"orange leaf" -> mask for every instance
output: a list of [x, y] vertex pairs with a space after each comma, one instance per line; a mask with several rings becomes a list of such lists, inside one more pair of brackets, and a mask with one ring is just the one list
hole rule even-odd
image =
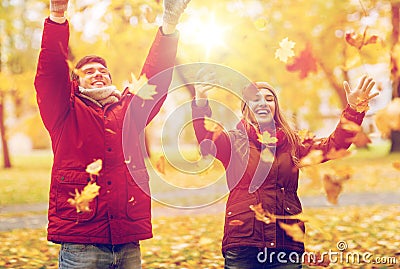
[[308, 166], [313, 165], [320, 164], [323, 160], [324, 159], [322, 150], [311, 150], [306, 156], [300, 159], [299, 166], [300, 167]]
[[162, 154], [162, 156], [160, 156], [156, 164], [156, 169], [161, 173], [165, 175], [165, 158]]
[[398, 170], [400, 170], [400, 161], [396, 161], [392, 163], [393, 167]]
[[368, 135], [365, 133], [361, 131], [352, 139], [352, 142], [355, 146], [360, 148], [364, 147], [368, 144], [372, 143], [372, 142]]
[[346, 42], [350, 45], [358, 49], [359, 50], [365, 45], [377, 43], [377, 42], [379, 39], [379, 37], [375, 35], [374, 35], [367, 37], [366, 33], [367, 31], [367, 29], [366, 28], [362, 34], [358, 33], [355, 33], [354, 31], [347, 33], [346, 32], [345, 38]]
[[244, 222], [240, 220], [231, 220], [229, 223], [230, 226], [240, 226], [244, 224]]
[[298, 223], [292, 224], [288, 224], [281, 222], [279, 222], [279, 226], [285, 231], [287, 235], [291, 237], [294, 241], [300, 242], [304, 242], [304, 233], [299, 224]]
[[309, 73], [313, 72], [317, 72], [317, 61], [312, 52], [311, 45], [307, 44], [306, 48], [302, 51], [301, 52], [299, 56], [295, 58], [293, 63], [289, 65], [286, 65], [286, 69], [291, 72], [300, 71], [300, 79], [305, 79], [308, 75]]
[[338, 197], [339, 195], [342, 191], [342, 187], [343, 181], [339, 181], [334, 179], [334, 176], [327, 174], [325, 174], [323, 178], [323, 184], [327, 199], [330, 203], [336, 205], [338, 202]]

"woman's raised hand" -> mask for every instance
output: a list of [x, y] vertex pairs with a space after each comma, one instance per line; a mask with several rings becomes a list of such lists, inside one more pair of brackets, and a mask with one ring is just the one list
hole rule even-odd
[[375, 93], [371, 94], [372, 89], [376, 82], [370, 77], [365, 74], [361, 79], [358, 85], [355, 89], [351, 90], [349, 83], [345, 80], [343, 84], [346, 95], [347, 101], [351, 108], [359, 112], [363, 112], [369, 109], [368, 105], [370, 100], [378, 95], [380, 93]]

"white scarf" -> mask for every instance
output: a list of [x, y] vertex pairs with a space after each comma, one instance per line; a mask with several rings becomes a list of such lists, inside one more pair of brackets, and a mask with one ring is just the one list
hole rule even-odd
[[104, 87], [101, 88], [87, 89], [80, 86], [79, 87], [80, 96], [87, 99], [91, 101], [100, 107], [104, 107], [105, 105], [114, 103], [119, 101], [121, 97], [121, 92], [117, 90], [117, 88], [113, 85]]

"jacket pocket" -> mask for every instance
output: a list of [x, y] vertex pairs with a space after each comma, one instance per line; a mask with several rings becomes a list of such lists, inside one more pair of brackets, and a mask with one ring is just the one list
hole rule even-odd
[[[300, 202], [296, 199], [286, 199], [284, 203], [284, 209], [285, 215], [291, 215], [289, 216], [297, 215], [303, 212], [302, 211], [302, 210]], [[304, 222], [298, 219], [288, 219], [284, 222], [288, 224], [293, 224], [298, 223], [298, 224], [303, 231], [304, 232], [305, 231], [305, 227]]]
[[239, 202], [234, 204], [227, 207], [226, 212], [225, 221], [225, 225], [226, 233], [231, 237], [248, 237], [252, 236], [254, 232], [255, 220], [255, 213], [248, 206], [256, 204], [256, 198], [253, 199]]
[[80, 194], [83, 189], [88, 183], [90, 181], [90, 177], [88, 173], [76, 170], [58, 170], [54, 176], [57, 183], [56, 194], [56, 215], [62, 219], [68, 220], [81, 221], [88, 221], [92, 219], [96, 215], [97, 209], [98, 199], [97, 197], [91, 202], [89, 204], [90, 211], [86, 212], [79, 212], [78, 214], [76, 207], [67, 201], [74, 198], [77, 190]]
[[128, 179], [127, 198], [127, 216], [132, 220], [138, 220], [151, 217], [151, 200], [149, 184], [149, 176], [146, 169], [140, 169], [138, 170], [132, 171], [126, 175]]

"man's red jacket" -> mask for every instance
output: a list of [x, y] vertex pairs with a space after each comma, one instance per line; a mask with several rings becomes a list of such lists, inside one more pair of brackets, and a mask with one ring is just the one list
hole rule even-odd
[[[41, 48], [35, 81], [37, 100], [43, 122], [51, 137], [54, 159], [51, 176], [48, 218], [48, 240], [55, 242], [116, 244], [127, 243], [152, 237], [150, 198], [149, 193], [149, 178], [143, 158], [140, 134], [146, 126], [158, 112], [166, 97], [172, 74], [171, 67], [175, 64], [178, 36], [164, 36], [159, 29], [141, 72], [149, 78], [149, 84], [155, 85], [157, 94], [153, 96], [154, 100], [144, 100], [125, 89], [120, 101], [101, 108], [90, 101], [79, 97], [77, 83], [70, 81], [68, 62], [69, 23], [57, 24], [46, 18], [44, 26]], [[89, 183], [91, 177], [85, 170], [87, 165], [98, 159], [103, 161], [102, 171], [94, 179], [100, 187], [99, 194], [90, 205], [90, 212], [78, 213], [75, 207], [68, 203], [68, 199], [73, 197], [76, 189], [80, 191]]]

